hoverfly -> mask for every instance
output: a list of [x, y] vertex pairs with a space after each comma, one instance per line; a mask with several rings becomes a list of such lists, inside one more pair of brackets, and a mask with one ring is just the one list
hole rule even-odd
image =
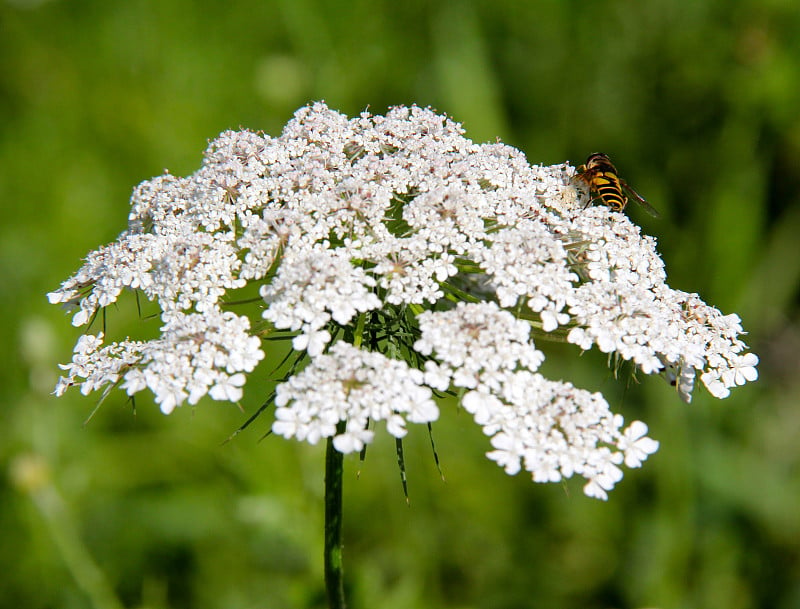
[[640, 195], [634, 190], [619, 176], [615, 167], [605, 153], [593, 153], [587, 159], [585, 164], [578, 167], [576, 177], [585, 183], [593, 200], [598, 200], [608, 206], [611, 210], [620, 212], [624, 210], [629, 200], [629, 197], [633, 199], [651, 215], [655, 217], [659, 216], [658, 212]]

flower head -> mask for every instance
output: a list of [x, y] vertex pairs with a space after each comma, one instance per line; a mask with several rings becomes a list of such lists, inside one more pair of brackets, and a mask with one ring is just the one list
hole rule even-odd
[[[732, 388], [756, 379], [757, 356], [746, 351], [739, 318], [706, 305], [697, 295], [670, 289], [653, 237], [645, 236], [625, 215], [585, 202], [571, 183], [576, 170], [568, 165], [531, 166], [519, 151], [499, 143], [479, 145], [464, 137], [460, 125], [427, 109], [399, 106], [381, 117], [365, 113], [351, 120], [319, 103], [300, 109], [278, 138], [247, 131], [225, 132], [209, 145], [201, 169], [185, 179], [166, 174], [140, 184], [134, 192], [127, 230], [114, 242], [90, 254], [79, 271], [48, 297], [73, 309], [73, 325], [84, 326], [129, 288], [159, 304], [162, 322], [160, 336], [147, 341], [113, 340], [88, 334], [80, 339], [55, 393], [77, 384], [84, 393], [119, 385], [130, 395], [150, 388], [165, 414], [185, 402], [195, 404], [203, 397], [239, 401], [247, 376], [264, 356], [260, 336], [272, 332], [289, 339], [304, 358], [277, 387], [274, 432], [311, 443], [330, 437], [341, 452], [357, 451], [372, 440], [378, 421], [396, 438], [404, 437], [409, 423], [430, 423], [439, 417], [436, 392], [458, 392], [462, 404], [489, 437], [489, 457], [511, 474], [526, 469], [535, 481], [556, 481], [577, 474], [586, 478], [585, 493], [603, 499], [623, 475], [620, 466], [637, 467], [658, 448], [641, 421], [626, 425], [601, 396], [543, 376], [538, 370], [545, 356], [540, 342], [553, 338], [627, 359], [645, 374], [662, 374], [688, 402], [698, 375], [713, 396], [726, 397]], [[262, 308], [248, 312], [229, 310], [234, 292], [256, 285]]]

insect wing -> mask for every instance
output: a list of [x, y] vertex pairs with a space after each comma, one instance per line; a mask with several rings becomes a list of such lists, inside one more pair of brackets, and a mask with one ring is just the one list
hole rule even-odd
[[659, 212], [653, 207], [637, 192], [627, 184], [624, 180], [620, 179], [620, 185], [629, 196], [633, 199], [650, 215], [656, 218], [660, 217]]

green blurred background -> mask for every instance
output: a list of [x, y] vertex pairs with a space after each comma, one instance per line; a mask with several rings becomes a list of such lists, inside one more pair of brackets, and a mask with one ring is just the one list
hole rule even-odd
[[[761, 356], [760, 381], [718, 402], [701, 389], [688, 407], [660, 379], [644, 378], [638, 385], [612, 379], [602, 357], [567, 347], [548, 349], [547, 373], [605, 393], [615, 411], [647, 421], [662, 447], [641, 470], [630, 471], [605, 504], [582, 496], [579, 482], [538, 486], [523, 476], [511, 478], [483, 457], [488, 442], [464, 414], [448, 409], [433, 430], [446, 481], [436, 471], [425, 430], [415, 430], [405, 442], [411, 506], [404, 500], [391, 441], [381, 434], [363, 464], [349, 457], [345, 482], [345, 558], [351, 608], [799, 608], [800, 602], [800, 334], [798, 314], [800, 259], [800, 8], [796, 0], [484, 1], [272, 0], [231, 2], [67, 0], [5, 0], [0, 6], [0, 244], [3, 365], [0, 369], [0, 607], [16, 608], [314, 608], [323, 606], [321, 553], [323, 449], [261, 436], [269, 427], [269, 415], [228, 444], [222, 442], [247, 417], [233, 406], [208, 401], [165, 417], [144, 397], [134, 415], [121, 393], [110, 398], [86, 427], [96, 397], [50, 397], [59, 362], [68, 360], [78, 331], [43, 296], [74, 271], [87, 251], [114, 239], [124, 227], [132, 186], [167, 169], [180, 176], [196, 170], [207, 140], [226, 128], [248, 127], [276, 135], [297, 107], [317, 98], [349, 115], [399, 104], [429, 105], [461, 121], [474, 141], [502, 140], [523, 150], [533, 163], [579, 162], [597, 149], [611, 155], [624, 177], [661, 210], [661, 220], [630, 211], [659, 242], [673, 287], [696, 292], [723, 310], [741, 314], [752, 349]], [[268, 391], [269, 366], [261, 366], [242, 403], [250, 414]]]

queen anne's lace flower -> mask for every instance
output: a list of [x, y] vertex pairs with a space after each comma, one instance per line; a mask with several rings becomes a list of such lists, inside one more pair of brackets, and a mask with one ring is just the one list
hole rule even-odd
[[[55, 394], [77, 384], [84, 394], [119, 386], [130, 395], [149, 388], [165, 414], [185, 402], [196, 404], [205, 394], [216, 400], [239, 401], [247, 376], [264, 356], [260, 337], [277, 331], [310, 360], [277, 386], [275, 433], [313, 443], [329, 437], [340, 452], [358, 451], [374, 437], [370, 427], [383, 420], [391, 436], [404, 437], [408, 423], [429, 423], [439, 416], [433, 392], [457, 391], [463, 405], [491, 440], [489, 457], [511, 474], [526, 469], [536, 481], [556, 481], [578, 474], [586, 478], [585, 494], [601, 498], [622, 478], [621, 466], [637, 467], [659, 447], [639, 420], [626, 426], [601, 395], [544, 377], [538, 370], [545, 354], [532, 341], [530, 331], [629, 360], [643, 373], [663, 375], [688, 402], [698, 377], [713, 396], [726, 397], [732, 388], [757, 379], [757, 356], [746, 351], [739, 318], [706, 305], [697, 295], [670, 289], [654, 239], [643, 234], [625, 215], [585, 203], [571, 181], [576, 171], [568, 165], [531, 166], [519, 151], [499, 143], [478, 145], [465, 138], [459, 125], [427, 109], [399, 107], [380, 117], [365, 113], [351, 120], [319, 103], [299, 110], [279, 138], [246, 131], [224, 133], [209, 145], [202, 168], [185, 179], [166, 174], [140, 184], [133, 193], [128, 229], [114, 242], [88, 255], [82, 268], [48, 298], [73, 309], [73, 325], [84, 326], [129, 287], [161, 307], [162, 331], [156, 339], [107, 341], [108, 336], [87, 334], [79, 339]], [[260, 290], [262, 309], [247, 316], [227, 310], [238, 297], [230, 293], [253, 284]]]
[[83, 335], [76, 345], [72, 363], [61, 367], [69, 373], [59, 381], [55, 394], [60, 395], [71, 385], [80, 385], [82, 393], [86, 394], [105, 385], [120, 384], [130, 396], [145, 388], [151, 389], [162, 411], [167, 414], [185, 401], [195, 405], [207, 392], [213, 399], [235, 401], [240, 400], [245, 379], [244, 372], [251, 372], [263, 357], [258, 338], [250, 335], [250, 323], [248, 319], [229, 312], [214, 310], [199, 314], [170, 313], [164, 315], [165, 321], [160, 338], [145, 342], [124, 340], [102, 347], [103, 335]]
[[301, 350], [307, 348], [312, 356], [319, 355], [330, 338], [330, 334], [321, 330], [331, 319], [340, 325], [347, 325], [357, 313], [379, 308], [382, 302], [371, 290], [377, 282], [361, 268], [352, 265], [347, 250], [331, 250], [327, 243], [322, 246], [315, 246], [307, 250], [300, 250], [296, 256], [287, 255], [271, 284], [262, 286], [260, 294], [269, 305], [262, 315], [279, 329], [302, 330], [301, 340], [295, 340], [294, 347]]
[[[406, 421], [423, 424], [438, 419], [439, 411], [433, 400], [430, 388], [424, 385], [424, 374], [419, 370], [411, 368], [404, 362], [388, 358], [380, 353], [361, 350], [341, 340], [334, 345], [329, 353], [318, 357], [305, 369], [277, 387], [275, 433], [288, 438], [294, 437], [314, 444], [320, 439], [334, 436], [334, 445], [342, 452], [358, 451], [373, 437], [368, 428], [370, 421], [386, 421], [389, 433], [400, 439], [406, 435]], [[336, 434], [336, 428], [339, 421], [346, 422], [346, 433]]]

